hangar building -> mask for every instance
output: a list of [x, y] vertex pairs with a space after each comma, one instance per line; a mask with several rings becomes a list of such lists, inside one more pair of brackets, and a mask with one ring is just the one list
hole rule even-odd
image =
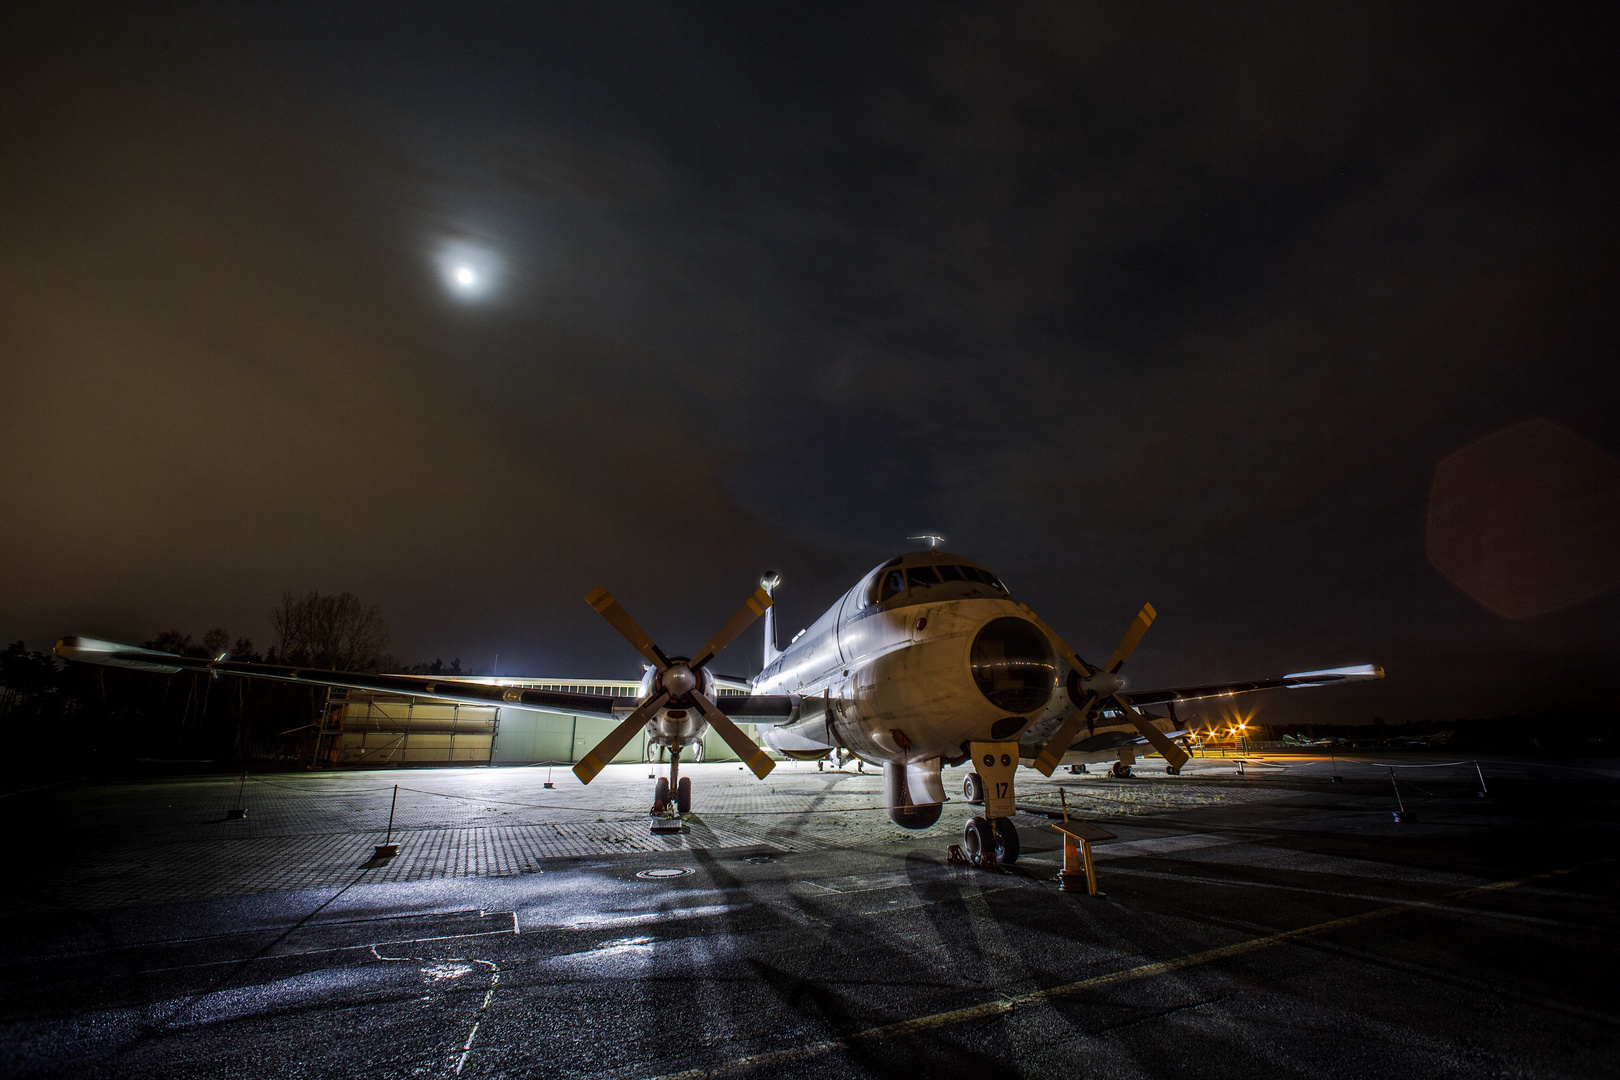
[[[334, 687], [328, 694], [318, 735], [316, 759], [321, 765], [381, 766], [574, 764], [612, 730], [612, 721], [487, 706], [475, 706]], [[639, 682], [622, 680], [532, 679], [498, 679], [498, 684], [526, 688], [632, 697], [639, 692]], [[703, 745], [703, 761], [735, 761], [737, 755], [710, 729]], [[617, 762], [647, 761], [647, 738], [644, 731], [631, 739], [613, 760]], [[758, 739], [754, 725], [739, 725], [752, 737]], [[719, 695], [742, 694], [740, 690], [719, 688]]]

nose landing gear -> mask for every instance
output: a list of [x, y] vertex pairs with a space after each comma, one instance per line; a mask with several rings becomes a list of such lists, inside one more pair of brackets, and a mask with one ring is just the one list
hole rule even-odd
[[1020, 855], [1020, 844], [1017, 831], [1010, 818], [1004, 817], [989, 819], [982, 817], [974, 817], [969, 819], [964, 828], [964, 851], [974, 865], [989, 867], [1014, 864]]
[[987, 868], [1016, 863], [1020, 853], [1019, 836], [1011, 818], [1016, 809], [1014, 781], [1019, 762], [1018, 743], [1010, 741], [971, 742], [968, 749], [975, 768], [964, 776], [963, 796], [969, 804], [984, 807], [983, 816], [973, 816], [966, 822], [960, 851], [953, 847], [951, 856]]

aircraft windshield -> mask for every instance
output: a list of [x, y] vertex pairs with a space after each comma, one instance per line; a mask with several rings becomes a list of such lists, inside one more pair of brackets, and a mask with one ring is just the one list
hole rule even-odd
[[940, 578], [933, 566], [917, 566], [909, 569], [909, 576], [912, 586], [940, 584]]
[[916, 565], [903, 570], [897, 567], [885, 572], [869, 594], [873, 603], [882, 603], [907, 590], [957, 582], [965, 582], [986, 585], [999, 592], [1007, 592], [1002, 582], [989, 572], [969, 565]]

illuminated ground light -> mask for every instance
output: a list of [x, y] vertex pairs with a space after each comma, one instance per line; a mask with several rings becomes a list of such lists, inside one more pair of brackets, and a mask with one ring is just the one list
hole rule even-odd
[[460, 300], [469, 301], [485, 299], [492, 295], [498, 283], [500, 266], [497, 258], [487, 250], [463, 244], [448, 245], [438, 253], [435, 260], [445, 287], [450, 294]]

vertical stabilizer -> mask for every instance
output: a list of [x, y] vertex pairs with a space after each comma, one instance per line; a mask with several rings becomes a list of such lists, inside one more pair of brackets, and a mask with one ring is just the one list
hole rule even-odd
[[[781, 651], [777, 646], [776, 629], [776, 609], [774, 604], [766, 609], [762, 617], [763, 627], [763, 652], [762, 669], [770, 664], [780, 655]], [[780, 574], [773, 570], [765, 572], [760, 579], [760, 586], [774, 599], [774, 594], [781, 581]]]

